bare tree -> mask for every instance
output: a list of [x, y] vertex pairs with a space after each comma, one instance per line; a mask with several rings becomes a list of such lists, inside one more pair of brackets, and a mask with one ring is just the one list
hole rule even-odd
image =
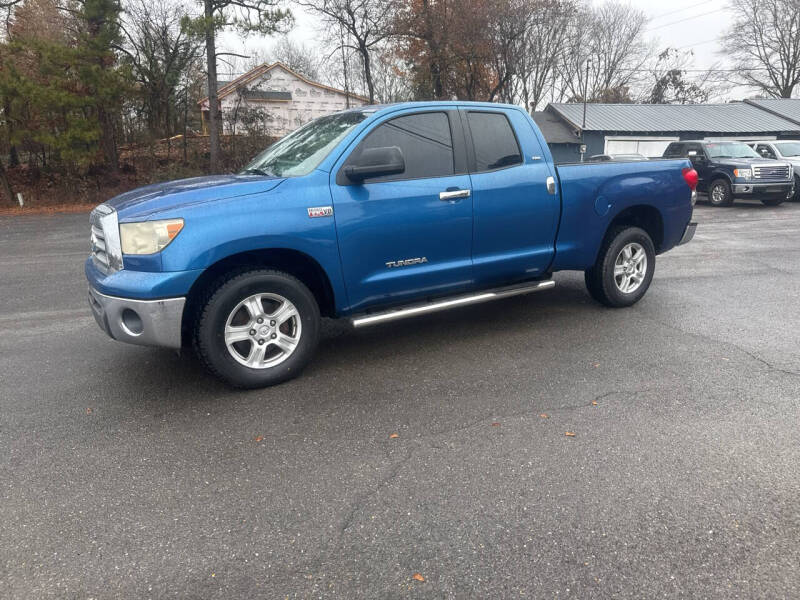
[[270, 54], [273, 60], [279, 61], [291, 69], [304, 76], [315, 81], [319, 79], [320, 63], [319, 54], [317, 50], [303, 44], [293, 42], [286, 36], [282, 36], [270, 50]]
[[667, 48], [659, 54], [650, 70], [650, 81], [643, 87], [641, 101], [646, 103], [659, 104], [691, 104], [708, 102], [712, 97], [721, 93], [722, 89], [722, 83], [720, 73], [714, 66], [697, 74], [690, 74], [690, 68], [693, 63], [693, 51], [681, 52], [677, 49]]
[[142, 98], [141, 110], [148, 130], [154, 135], [165, 137], [172, 135], [178, 126], [179, 109], [181, 90], [185, 90], [188, 84], [187, 80], [201, 56], [201, 43], [195, 38], [189, 36], [180, 28], [180, 22], [187, 9], [182, 3], [168, 4], [151, 3], [147, 0], [129, 0], [126, 5], [122, 28], [125, 40], [120, 47], [136, 81]]
[[723, 52], [733, 59], [737, 73], [736, 82], [754, 88], [770, 96], [780, 98], [791, 98], [796, 87], [800, 82], [800, 0], [731, 0], [730, 8], [734, 15], [734, 23], [722, 38]]
[[575, 17], [578, 9], [577, 0], [527, 0], [524, 37], [521, 50], [517, 59], [518, 63], [517, 76], [514, 80], [513, 100], [523, 104], [529, 111], [534, 112], [554, 83], [558, 66], [572, 21]]
[[558, 71], [561, 99], [576, 100], [586, 98], [590, 100], [627, 98], [629, 89], [639, 83], [646, 73], [646, 65], [653, 55], [653, 47], [643, 38], [648, 19], [645, 13], [615, 0], [608, 0], [603, 4], [596, 6], [584, 5], [576, 14], [570, 25], [559, 63]]
[[[329, 44], [335, 47], [343, 46], [351, 49], [358, 53], [361, 60], [364, 79], [371, 104], [375, 102], [375, 86], [372, 70], [372, 56], [377, 46], [392, 35], [391, 25], [396, 8], [396, 0], [295, 0], [299, 5], [321, 16], [327, 32], [326, 36]], [[339, 39], [340, 32], [344, 33], [344, 41]]]

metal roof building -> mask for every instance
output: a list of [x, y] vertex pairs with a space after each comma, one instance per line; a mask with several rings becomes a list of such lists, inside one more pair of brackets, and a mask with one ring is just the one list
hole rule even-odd
[[747, 104], [754, 106], [790, 121], [800, 126], [800, 99], [759, 99], [757, 100], [745, 100]]
[[[777, 105], [771, 101], [753, 101], [722, 104], [681, 105], [627, 104], [586, 104], [586, 126], [582, 128], [584, 104], [550, 103], [543, 112], [561, 120], [587, 148], [586, 155], [603, 154], [640, 153], [649, 157], [660, 157], [669, 142], [690, 139], [725, 139], [750, 140], [800, 137], [800, 100], [791, 100], [786, 104]], [[562, 141], [552, 140], [544, 133], [557, 162], [580, 161], [581, 155], [573, 149], [574, 143], [568, 149]], [[797, 120], [793, 119], [791, 111], [797, 111]]]

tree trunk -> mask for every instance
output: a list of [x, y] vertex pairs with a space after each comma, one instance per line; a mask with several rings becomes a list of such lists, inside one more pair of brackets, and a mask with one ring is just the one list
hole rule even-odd
[[369, 104], [375, 104], [374, 89], [374, 85], [371, 72], [371, 66], [369, 52], [368, 48], [363, 44], [359, 44], [359, 49], [362, 56], [365, 80], [368, 88]]
[[105, 163], [112, 173], [117, 173], [119, 166], [118, 156], [115, 137], [113, 117], [103, 106], [98, 106], [98, 113], [101, 129], [101, 137], [100, 142]]
[[217, 92], [217, 73], [215, 39], [215, 30], [213, 22], [213, 0], [204, 0], [205, 14], [207, 25], [205, 36], [206, 43], [209, 111], [208, 116], [210, 151], [210, 162], [209, 166], [212, 173], [218, 173], [220, 166], [220, 137], [219, 124], [220, 120], [219, 103]]
[[0, 165], [0, 190], [7, 196], [10, 203], [14, 204], [15, 200], [13, 192], [5, 170], [1, 162]]

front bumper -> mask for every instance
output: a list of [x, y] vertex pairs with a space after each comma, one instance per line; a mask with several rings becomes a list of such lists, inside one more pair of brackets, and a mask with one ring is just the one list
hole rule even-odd
[[132, 344], [151, 346], [158, 346], [177, 349], [181, 349], [181, 327], [185, 301], [184, 297], [155, 300], [141, 300], [104, 295], [90, 286], [88, 292], [90, 307], [99, 326], [113, 339]]
[[740, 196], [757, 198], [766, 197], [788, 197], [792, 195], [794, 191], [794, 182], [780, 182], [778, 183], [736, 183], [731, 186], [732, 192], [734, 196]]
[[678, 245], [686, 244], [692, 240], [695, 234], [697, 226], [697, 222], [690, 222], [687, 226], [681, 239], [678, 243]]

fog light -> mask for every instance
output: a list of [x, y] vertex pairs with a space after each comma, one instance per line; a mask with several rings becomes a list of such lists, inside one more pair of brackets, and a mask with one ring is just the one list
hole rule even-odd
[[122, 311], [121, 318], [123, 328], [129, 335], [136, 336], [140, 335], [143, 331], [143, 323], [141, 317], [132, 309], [127, 308]]

